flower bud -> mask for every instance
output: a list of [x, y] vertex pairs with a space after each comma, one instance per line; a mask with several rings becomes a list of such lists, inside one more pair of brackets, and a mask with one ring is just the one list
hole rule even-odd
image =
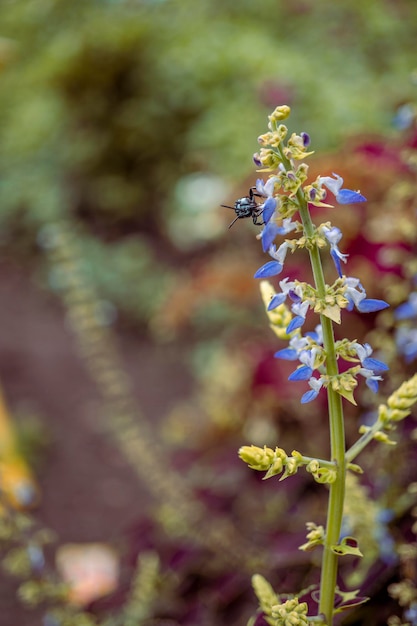
[[273, 462], [274, 458], [274, 451], [271, 449], [266, 447], [262, 448], [252, 445], [250, 446], [242, 446], [238, 452], [239, 456], [244, 462], [248, 464], [250, 468], [262, 471], [266, 470], [270, 467]]
[[290, 106], [286, 105], [280, 105], [282, 106], [278, 106], [268, 118], [272, 124], [282, 121], [288, 118], [291, 112]]

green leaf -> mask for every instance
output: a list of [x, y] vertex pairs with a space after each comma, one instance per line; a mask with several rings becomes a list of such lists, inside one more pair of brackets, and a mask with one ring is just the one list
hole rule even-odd
[[358, 596], [361, 590], [341, 591], [337, 586], [336, 593], [336, 601], [334, 614], [340, 613], [367, 602], [370, 598], [363, 596]]

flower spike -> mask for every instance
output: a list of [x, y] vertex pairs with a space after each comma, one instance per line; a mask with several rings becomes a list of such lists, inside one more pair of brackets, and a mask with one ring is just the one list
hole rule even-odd
[[[307, 543], [300, 547], [303, 551], [324, 544], [320, 587], [314, 585], [298, 595], [277, 595], [269, 583], [259, 575], [253, 577], [253, 586], [259, 601], [259, 615], [249, 623], [300, 626], [311, 624], [333, 624], [336, 613], [367, 601], [355, 591], [343, 592], [336, 584], [339, 557], [345, 555], [361, 556], [357, 540], [346, 533], [343, 525], [346, 478], [345, 470], [362, 473], [361, 468], [351, 462], [372, 439], [392, 443], [387, 432], [408, 415], [417, 398], [417, 375], [381, 406], [375, 424], [360, 431], [360, 438], [346, 452], [343, 404], [346, 400], [356, 406], [354, 393], [361, 377], [372, 392], [376, 392], [388, 365], [372, 355], [371, 345], [346, 338], [335, 340], [334, 325], [342, 323], [342, 311], [355, 309], [362, 313], [376, 313], [390, 306], [384, 300], [369, 298], [359, 279], [343, 275], [342, 268], [349, 257], [338, 248], [343, 232], [329, 222], [317, 226], [313, 221], [313, 207], [334, 207], [324, 202], [329, 191], [340, 205], [365, 202], [366, 198], [360, 192], [343, 187], [343, 178], [334, 172], [332, 176], [319, 176], [308, 184], [308, 167], [302, 160], [309, 155], [310, 136], [306, 133], [288, 135], [288, 128], [281, 122], [289, 116], [290, 109], [284, 106], [276, 109], [269, 118], [268, 130], [258, 138], [260, 148], [254, 158], [261, 171], [271, 172], [266, 181], [259, 178], [250, 192], [248, 207], [242, 205], [242, 217], [251, 216], [255, 225], [263, 225], [263, 230], [257, 237], [270, 260], [257, 270], [255, 278], [274, 277], [282, 272], [288, 251], [308, 253], [311, 266], [312, 284], [289, 276], [279, 280], [279, 291], [268, 281], [261, 281], [261, 293], [271, 328], [278, 339], [286, 341], [288, 346], [275, 352], [274, 358], [295, 362], [288, 380], [307, 383], [308, 387], [301, 397], [301, 404], [310, 403], [318, 397], [322, 388], [326, 389], [330, 436], [330, 461], [308, 457], [295, 450], [289, 455], [281, 448], [242, 446], [239, 457], [255, 470], [267, 471], [263, 479], [275, 477], [281, 480], [293, 475], [303, 466], [318, 483], [326, 483], [329, 487], [328, 517], [325, 526], [308, 525]], [[401, 323], [396, 337], [400, 350], [408, 361], [417, 358], [417, 330]], [[409, 301], [396, 308], [396, 320], [417, 319], [417, 291]], [[331, 285], [326, 282], [327, 266], [323, 267], [322, 256], [328, 245], [338, 276]], [[302, 332], [309, 310], [312, 315], [320, 316], [320, 322], [313, 331]], [[301, 602], [305, 595], [310, 602]], [[257, 198], [265, 198], [262, 205]], [[284, 239], [278, 243], [280, 234]]]

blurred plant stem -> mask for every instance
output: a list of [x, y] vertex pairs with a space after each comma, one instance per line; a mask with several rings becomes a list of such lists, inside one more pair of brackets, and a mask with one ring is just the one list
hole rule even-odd
[[267, 555], [259, 553], [237, 530], [231, 522], [224, 517], [210, 518], [206, 509], [194, 496], [184, 477], [172, 470], [168, 452], [160, 445], [137, 406], [131, 390], [129, 381], [123, 366], [115, 338], [110, 328], [100, 323], [95, 311], [97, 297], [80, 264], [81, 255], [73, 225], [69, 219], [62, 219], [49, 225], [49, 240], [44, 244], [51, 263], [66, 278], [63, 282], [62, 298], [83, 359], [104, 400], [107, 418], [106, 428], [115, 440], [124, 455], [160, 506], [161, 521], [167, 530], [177, 536], [184, 537], [210, 549], [217, 560], [250, 572], [255, 564], [263, 569], [269, 560]]

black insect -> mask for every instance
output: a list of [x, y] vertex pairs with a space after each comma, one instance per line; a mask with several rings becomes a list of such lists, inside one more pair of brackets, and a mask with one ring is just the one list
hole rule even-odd
[[230, 223], [229, 228], [239, 219], [251, 217], [255, 225], [260, 225], [264, 224], [264, 221], [259, 222], [258, 218], [262, 218], [263, 204], [258, 204], [255, 199], [255, 197], [263, 197], [259, 194], [254, 192], [255, 187], [249, 189], [249, 193], [248, 195], [237, 200], [236, 201], [233, 207], [226, 205], [220, 205], [223, 207], [231, 209], [235, 211], [236, 215], [235, 219]]

